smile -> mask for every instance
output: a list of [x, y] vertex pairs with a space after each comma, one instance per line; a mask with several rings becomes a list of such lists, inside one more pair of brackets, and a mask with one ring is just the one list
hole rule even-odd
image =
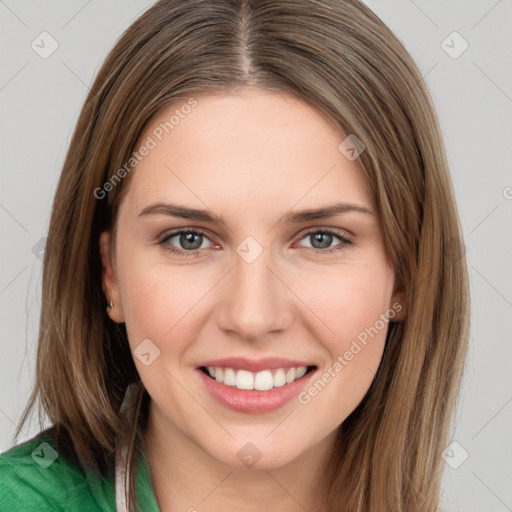
[[205, 361], [195, 369], [195, 373], [198, 377], [201, 384], [211, 397], [222, 406], [240, 413], [259, 414], [266, 413], [277, 410], [289, 403], [306, 387], [319, 367], [305, 361], [295, 361], [288, 359], [272, 357], [256, 360], [234, 357]]
[[200, 368], [213, 379], [220, 383], [242, 390], [247, 390], [266, 391], [289, 384], [302, 377], [308, 372], [308, 368], [314, 368], [305, 366], [286, 368], [270, 369], [254, 372], [242, 369], [237, 369], [208, 366]]

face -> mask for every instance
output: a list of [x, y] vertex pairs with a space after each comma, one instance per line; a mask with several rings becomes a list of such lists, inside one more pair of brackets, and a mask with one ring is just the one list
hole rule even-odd
[[108, 302], [112, 297], [115, 307], [109, 313], [113, 321], [125, 322], [137, 370], [152, 400], [152, 418], [176, 438], [182, 438], [206, 455], [237, 468], [257, 460], [257, 467], [277, 467], [293, 461], [328, 440], [364, 397], [380, 364], [390, 319], [399, 320], [402, 296], [394, 288], [394, 274], [387, 261], [377, 215], [371, 203], [365, 177], [357, 160], [349, 159], [338, 147], [346, 137], [309, 105], [291, 96], [247, 88], [237, 94], [198, 94], [194, 100], [167, 107], [152, 120], [135, 148], [147, 147], [131, 174], [129, 188], [120, 205], [114, 249], [109, 233], [102, 233], [103, 283]]

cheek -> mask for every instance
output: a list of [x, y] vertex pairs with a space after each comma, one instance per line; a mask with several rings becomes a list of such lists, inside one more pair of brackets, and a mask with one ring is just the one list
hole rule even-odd
[[306, 279], [301, 279], [298, 289], [303, 301], [324, 325], [327, 336], [323, 336], [324, 339], [335, 340], [346, 340], [355, 336], [361, 331], [374, 324], [381, 314], [385, 313], [390, 306], [389, 302], [392, 295], [393, 277], [391, 269], [381, 262], [370, 265], [348, 265], [343, 267], [329, 268], [316, 272]]
[[[303, 297], [308, 297], [303, 301], [315, 313], [314, 336], [324, 347], [327, 357], [320, 371], [320, 378], [326, 373], [325, 379], [330, 392], [323, 393], [319, 402], [327, 406], [330, 400], [338, 400], [337, 396], [344, 396], [345, 413], [350, 411], [362, 398], [370, 385], [379, 366], [384, 348], [389, 322], [382, 320], [383, 316], [389, 310], [393, 287], [393, 272], [381, 259], [374, 263], [362, 265], [348, 265], [334, 269], [326, 268], [313, 279], [304, 280], [299, 294]], [[321, 383], [318, 388], [323, 389]]]
[[130, 345], [136, 367], [145, 387], [154, 400], [174, 418], [178, 418], [185, 425], [189, 411], [181, 405], [189, 403], [189, 397], [177, 383], [175, 376], [180, 375], [180, 366], [191, 339], [195, 339], [202, 320], [199, 316], [204, 305], [204, 298], [211, 286], [206, 279], [198, 279], [182, 268], [171, 268], [167, 263], [154, 262], [146, 248], [145, 254], [141, 251], [125, 252], [118, 262], [118, 279], [124, 317]]
[[156, 263], [156, 251], [148, 251], [146, 247], [143, 251], [127, 250], [122, 254], [123, 248], [120, 244], [118, 267], [118, 279], [124, 317], [132, 351], [145, 339], [150, 339], [162, 353], [168, 354], [171, 349], [173, 357], [185, 349], [186, 340], [193, 335], [192, 331], [198, 323], [198, 317], [201, 313], [204, 299], [213, 285], [205, 274], [199, 277], [197, 270], [186, 271], [186, 267], [174, 268], [162, 261], [161, 255]]
[[353, 266], [331, 271], [324, 277], [329, 286], [308, 286], [309, 290], [308, 300], [315, 312], [325, 325], [317, 330], [317, 336], [328, 353], [330, 360], [321, 368], [317, 377], [299, 398], [301, 403], [315, 409], [315, 417], [334, 428], [346, 418], [360, 402], [369, 388], [379, 366], [384, 348], [389, 322], [382, 319], [390, 307], [390, 299], [392, 295], [393, 279], [392, 271], [382, 262], [358, 267]]

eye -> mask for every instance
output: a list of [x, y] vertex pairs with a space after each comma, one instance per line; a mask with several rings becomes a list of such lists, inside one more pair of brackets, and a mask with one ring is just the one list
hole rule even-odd
[[[301, 240], [310, 240], [310, 245], [304, 246], [310, 248], [316, 252], [323, 253], [329, 253], [336, 250], [340, 250], [349, 245], [353, 245], [352, 241], [344, 235], [328, 229], [318, 229], [314, 230], [311, 230], [304, 234]], [[336, 238], [339, 242], [332, 247], [332, 243], [336, 241]]]
[[198, 256], [200, 250], [210, 247], [210, 245], [204, 245], [205, 242], [210, 242], [211, 246], [213, 244], [201, 230], [195, 229], [179, 229], [165, 235], [158, 242], [165, 250], [183, 257]]
[[[202, 230], [188, 228], [186, 229], [178, 229], [164, 235], [159, 239], [158, 243], [167, 251], [184, 258], [199, 256], [202, 249], [217, 247]], [[327, 229], [315, 229], [305, 233], [300, 240], [310, 240], [310, 245], [298, 245], [317, 253], [325, 254], [340, 250], [347, 246], [353, 245], [353, 242], [348, 238], [340, 233]], [[332, 243], [338, 241], [333, 247]]]

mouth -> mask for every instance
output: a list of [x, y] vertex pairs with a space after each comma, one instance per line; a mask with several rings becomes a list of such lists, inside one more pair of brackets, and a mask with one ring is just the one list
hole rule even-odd
[[308, 384], [318, 370], [318, 366], [302, 361], [295, 361], [279, 358], [266, 358], [257, 361], [243, 358], [224, 358], [205, 362], [195, 369], [195, 374], [199, 377], [199, 381], [203, 387], [214, 400], [223, 407], [240, 413], [251, 414], [263, 414], [278, 410], [298, 396]]
[[299, 395], [308, 384], [316, 373], [318, 367], [314, 365], [258, 369], [258, 371], [250, 371], [244, 368], [237, 368], [221, 366], [214, 366], [209, 364], [198, 367], [195, 371], [200, 383], [213, 399], [224, 408], [244, 414], [263, 414], [279, 410]]
[[307, 366], [297, 366], [273, 368], [265, 369], [255, 372], [244, 369], [216, 366], [202, 366], [198, 369], [212, 380], [230, 387], [245, 391], [269, 391], [276, 388], [284, 387], [293, 383], [316, 370], [316, 365], [311, 365]]

